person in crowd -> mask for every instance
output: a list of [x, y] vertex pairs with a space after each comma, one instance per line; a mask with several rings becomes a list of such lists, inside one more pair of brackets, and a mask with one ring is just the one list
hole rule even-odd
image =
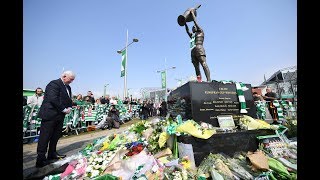
[[118, 101], [117, 103], [117, 100], [115, 96], [113, 96], [110, 101], [110, 104], [113, 105], [117, 105]]
[[101, 103], [101, 101], [98, 97], [95, 101], [95, 105], [100, 105]]
[[28, 98], [27, 103], [29, 105], [37, 105], [39, 107], [41, 106], [44, 98], [43, 92], [42, 88], [38, 87], [37, 89], [36, 87], [35, 93], [34, 95]]
[[253, 100], [256, 101], [264, 101], [264, 98], [256, 92], [253, 92]]
[[128, 104], [130, 101], [131, 100], [127, 97], [126, 97], [123, 102], [123, 104]]
[[154, 104], [152, 100], [149, 100], [147, 105], [148, 109], [148, 116], [151, 117], [153, 116], [153, 108]]
[[137, 100], [136, 99], [132, 99], [130, 103], [132, 105], [137, 105]]
[[116, 109], [115, 105], [111, 105], [110, 108], [108, 115], [106, 119], [108, 127], [109, 130], [113, 128], [113, 127], [117, 129], [119, 129], [120, 125], [120, 113], [118, 109]]
[[162, 117], [166, 117], [167, 113], [167, 102], [164, 100], [162, 100], [161, 104], [160, 107], [161, 105], [161, 110], [162, 112], [160, 116]]
[[27, 105], [27, 96], [23, 96], [23, 106]]
[[[42, 119], [40, 128], [40, 132], [37, 149], [37, 154], [36, 167], [38, 168], [47, 165], [50, 161], [66, 157], [66, 155], [62, 155], [57, 152], [57, 145], [58, 141], [62, 134], [63, 123], [65, 115], [71, 113], [72, 103], [72, 94], [71, 87], [68, 85], [73, 82], [75, 78], [75, 73], [71, 71], [66, 71], [62, 73], [61, 78], [50, 81], [46, 87], [45, 92], [44, 99], [39, 111], [39, 117]], [[48, 152], [47, 157], [45, 156]]]
[[92, 92], [90, 91], [88, 91], [87, 94], [88, 95], [84, 97], [84, 99], [86, 102], [88, 98], [89, 100], [89, 101], [93, 106], [95, 104], [95, 100]]
[[109, 95], [105, 95], [101, 100], [101, 104], [105, 104], [109, 105], [110, 101], [109, 99]]
[[156, 113], [155, 111], [155, 116], [160, 116], [160, 105], [161, 101], [160, 103], [159, 101], [155, 103], [155, 108], [154, 106]]
[[85, 104], [85, 101], [83, 99], [82, 94], [78, 94], [76, 98], [73, 102], [75, 106], [80, 106]]
[[91, 102], [90, 97], [86, 96], [85, 95], [84, 100], [85, 104], [91, 104]]
[[141, 108], [141, 119], [144, 120], [148, 119], [149, 115], [148, 117], [149, 114], [148, 105], [147, 101], [143, 101]]
[[262, 96], [264, 99], [268, 104], [268, 109], [271, 115], [274, 122], [272, 123], [277, 124], [278, 117], [277, 114], [277, 110], [275, 106], [273, 105], [273, 101], [278, 99], [278, 97], [276, 93], [272, 91], [272, 90], [269, 86], [266, 90], [266, 94], [263, 96]]

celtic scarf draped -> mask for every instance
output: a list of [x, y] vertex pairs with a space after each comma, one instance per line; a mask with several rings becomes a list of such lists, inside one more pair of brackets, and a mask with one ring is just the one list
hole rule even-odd
[[230, 81], [223, 80], [221, 81], [219, 81], [225, 84], [229, 83], [227, 84], [235, 83], [236, 87], [236, 90], [240, 104], [240, 113], [248, 113], [246, 109], [246, 104], [244, 95], [243, 91], [249, 90], [248, 89], [244, 84], [240, 82], [236, 82], [229, 80]]
[[235, 85], [236, 83], [236, 88], [238, 97], [240, 104], [240, 109], [241, 107], [240, 113], [248, 113], [246, 109], [246, 103], [243, 91], [248, 90], [248, 88], [242, 83], [240, 83], [236, 82]]
[[284, 119], [283, 112], [283, 111], [278, 100], [274, 100], [273, 103], [273, 104], [277, 109], [278, 118], [279, 120], [283, 120]]

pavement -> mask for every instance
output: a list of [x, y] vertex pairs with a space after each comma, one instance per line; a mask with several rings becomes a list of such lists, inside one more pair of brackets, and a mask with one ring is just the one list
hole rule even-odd
[[[92, 142], [92, 140], [102, 137], [108, 136], [108, 135], [117, 133], [125, 131], [131, 125], [141, 120], [135, 119], [125, 123], [121, 125], [119, 129], [103, 130], [98, 129], [98, 130], [79, 133], [78, 135], [71, 135], [64, 137], [60, 138], [57, 145], [57, 150], [60, 154], [64, 154], [70, 156], [77, 154], [81, 150], [88, 144]], [[23, 144], [23, 175], [24, 179], [43, 179], [43, 175], [49, 173], [53, 166], [52, 164], [46, 166], [41, 168], [35, 168], [37, 154], [36, 153], [37, 146], [38, 142], [35, 143]]]

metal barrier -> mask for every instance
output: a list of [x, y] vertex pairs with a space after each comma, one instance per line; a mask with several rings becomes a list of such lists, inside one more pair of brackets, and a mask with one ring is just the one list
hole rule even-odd
[[[77, 135], [82, 131], [86, 131], [88, 127], [86, 122], [90, 122], [96, 125], [105, 118], [109, 111], [111, 105], [104, 104], [94, 105], [88, 104], [90, 105], [84, 105], [74, 106], [69, 114], [66, 115], [64, 119], [63, 128], [62, 132], [65, 133], [75, 132]], [[38, 117], [39, 107], [35, 105], [27, 105], [23, 107], [23, 137], [24, 143], [29, 143], [34, 141], [39, 136], [40, 132], [41, 118]], [[120, 121], [124, 122], [132, 119], [135, 117], [133, 112], [139, 111], [139, 106], [134, 106], [130, 107], [129, 105], [125, 104], [122, 104], [115, 106], [120, 109]]]
[[[39, 132], [41, 121], [41, 119], [37, 117], [40, 106], [35, 105], [25, 105], [27, 106], [23, 106], [23, 138], [24, 142], [34, 141], [32, 140], [37, 137], [39, 136]], [[32, 137], [33, 139], [31, 139]]]
[[[297, 118], [297, 114], [296, 110], [297, 108], [297, 104], [295, 103], [294, 105], [291, 101], [285, 100], [276, 100], [274, 101], [254, 101], [255, 104], [257, 108], [257, 117], [255, 118], [266, 120], [273, 120], [270, 110], [273, 110], [276, 116], [276, 119], [282, 121], [286, 121], [287, 118], [295, 119]], [[269, 106], [272, 106], [270, 109]]]

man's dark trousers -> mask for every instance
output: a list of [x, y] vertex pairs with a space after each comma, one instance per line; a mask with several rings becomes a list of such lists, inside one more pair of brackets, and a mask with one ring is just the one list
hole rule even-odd
[[61, 117], [49, 120], [44, 120], [44, 118], [41, 122], [40, 131], [41, 136], [40, 134], [38, 144], [37, 151], [39, 160], [46, 160], [45, 154], [46, 154], [48, 146], [48, 142], [49, 144], [48, 157], [54, 155], [55, 152], [56, 154], [56, 149], [57, 143], [62, 134], [62, 130], [63, 126], [64, 118], [62, 115]]

